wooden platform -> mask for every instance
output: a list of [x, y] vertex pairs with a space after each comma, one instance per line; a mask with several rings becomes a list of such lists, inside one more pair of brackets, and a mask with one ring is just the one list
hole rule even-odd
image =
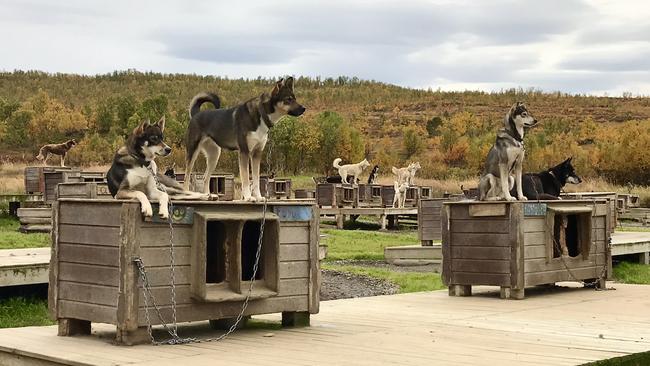
[[[308, 328], [285, 328], [280, 330], [254, 329], [240, 330], [222, 342], [171, 346], [115, 346], [110, 343], [111, 335], [103, 326], [93, 327], [94, 336], [56, 337], [56, 326], [0, 329], [0, 364], [51, 365], [257, 365], [283, 365], [342, 364], [367, 365], [388, 364], [411, 365], [575, 365], [650, 350], [650, 330], [647, 310], [650, 306], [650, 286], [613, 284], [617, 291], [596, 291], [589, 289], [565, 287], [530, 291], [525, 301], [499, 301], [498, 288], [477, 288], [475, 296], [466, 298], [450, 297], [443, 291], [329, 301], [322, 303], [320, 313], [312, 317], [312, 326]], [[180, 327], [179, 334], [203, 336], [221, 334], [210, 331], [207, 322], [198, 322], [193, 325]], [[279, 316], [271, 315], [260, 318], [279, 321]]]
[[333, 216], [336, 218], [337, 228], [342, 229], [346, 216], [356, 216], [360, 215], [377, 216], [380, 218], [381, 229], [385, 230], [389, 227], [393, 227], [397, 226], [397, 217], [408, 215], [413, 217], [417, 217], [418, 211], [417, 207], [409, 208], [392, 208], [370, 207], [346, 207], [332, 208], [322, 207], [320, 210], [320, 216]]
[[7, 286], [26, 285], [48, 283], [48, 271], [50, 255], [50, 248], [31, 248], [29, 249], [20, 249], [0, 250], [0, 287]]
[[634, 254], [638, 254], [640, 263], [650, 264], [650, 232], [616, 232], [612, 234], [612, 256], [616, 256]]
[[437, 265], [436, 272], [440, 272], [440, 267], [442, 263], [442, 251], [441, 244], [435, 244], [430, 246], [414, 245], [405, 246], [387, 247], [384, 250], [384, 257], [386, 261], [391, 264], [406, 266], [421, 265], [428, 265], [432, 264]]

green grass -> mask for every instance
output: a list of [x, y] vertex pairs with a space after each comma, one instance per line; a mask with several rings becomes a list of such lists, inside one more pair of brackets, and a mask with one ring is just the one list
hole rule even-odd
[[0, 328], [51, 325], [55, 323], [49, 319], [47, 309], [47, 300], [27, 297], [13, 297], [4, 300], [0, 300]]
[[344, 266], [326, 264], [322, 264], [324, 269], [339, 271], [368, 276], [390, 281], [396, 284], [400, 287], [400, 293], [404, 293], [439, 290], [447, 287], [442, 284], [440, 275], [432, 272], [394, 272], [387, 269], [379, 268], [372, 268], [348, 265]]
[[643, 352], [615, 358], [584, 364], [583, 366], [645, 366], [650, 365], [650, 352]]
[[358, 260], [384, 260], [384, 248], [390, 246], [396, 246], [415, 245], [419, 243], [416, 232], [402, 233], [390, 233], [382, 232], [323, 229], [321, 232], [327, 235], [325, 242], [328, 246], [327, 261], [347, 259]]
[[614, 278], [618, 281], [623, 283], [634, 284], [650, 284], [650, 266], [636, 263], [622, 262], [613, 268]]
[[50, 245], [51, 239], [50, 234], [44, 233], [34, 233], [26, 234], [18, 232], [19, 222], [13, 218], [5, 216], [0, 216], [0, 249], [16, 249], [23, 248], [46, 247]]

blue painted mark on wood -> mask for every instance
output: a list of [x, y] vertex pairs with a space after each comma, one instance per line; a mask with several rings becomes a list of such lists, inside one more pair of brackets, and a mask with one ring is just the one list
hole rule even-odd
[[545, 216], [547, 211], [547, 204], [545, 203], [524, 203], [524, 216]]
[[308, 206], [274, 206], [273, 211], [280, 219], [280, 221], [310, 221], [312, 218], [312, 208]]

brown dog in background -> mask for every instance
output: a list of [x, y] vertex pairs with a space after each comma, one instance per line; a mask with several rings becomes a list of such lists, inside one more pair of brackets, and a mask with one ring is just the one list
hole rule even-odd
[[65, 156], [69, 150], [77, 144], [74, 138], [63, 143], [57, 144], [47, 144], [40, 148], [39, 153], [36, 158], [39, 160], [44, 161], [45, 165], [51, 154], [57, 155], [61, 156], [60, 167], [65, 167], [64, 162]]

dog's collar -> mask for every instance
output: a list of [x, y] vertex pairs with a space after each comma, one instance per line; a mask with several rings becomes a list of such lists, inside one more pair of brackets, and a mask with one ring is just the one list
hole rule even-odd
[[514, 120], [511, 115], [510, 117], [509, 115], [509, 123], [510, 129], [512, 133], [509, 132], [510, 135], [517, 141], [523, 144], [523, 138], [519, 133], [514, 122]]
[[135, 154], [131, 154], [129, 155], [135, 159], [137, 163], [141, 164], [143, 166], [148, 168], [150, 166], [150, 162], [152, 161], [147, 161], [147, 160]]
[[265, 109], [263, 103], [260, 103], [258, 106], [258, 112], [259, 112], [262, 119], [266, 125], [269, 129], [273, 127], [273, 123], [268, 115], [268, 114]]

